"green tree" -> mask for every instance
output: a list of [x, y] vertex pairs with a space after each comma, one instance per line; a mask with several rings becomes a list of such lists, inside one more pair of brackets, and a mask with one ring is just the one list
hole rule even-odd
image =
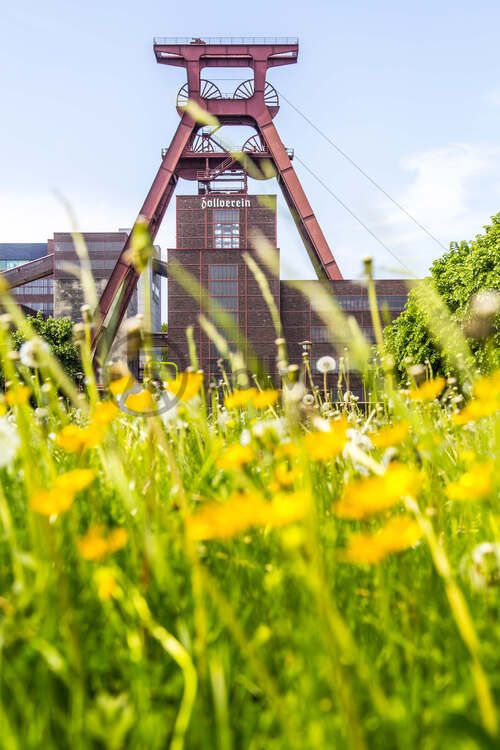
[[[495, 296], [500, 288], [500, 213], [492, 217], [491, 224], [485, 227], [485, 231], [470, 242], [451, 243], [450, 249], [431, 265], [431, 281], [450, 313], [452, 318], [462, 328], [477, 364], [483, 372], [500, 365], [500, 332], [497, 297], [495, 313]], [[385, 330], [386, 344], [394, 359], [396, 369], [403, 377], [406, 373], [408, 365], [422, 363], [428, 360], [435, 374], [451, 370], [449, 361], [430, 332], [426, 320], [426, 311], [416, 291], [411, 290], [404, 310]], [[479, 295], [490, 290], [494, 293], [490, 295]]]
[[[73, 339], [73, 323], [69, 317], [55, 318], [51, 317], [45, 318], [39, 313], [35, 316], [28, 316], [28, 319], [35, 332], [49, 344], [52, 351], [59, 361], [68, 375], [75, 380], [77, 373], [81, 372], [82, 367], [80, 357], [79, 350]], [[12, 336], [16, 350], [19, 349], [25, 340], [19, 331], [14, 331]]]

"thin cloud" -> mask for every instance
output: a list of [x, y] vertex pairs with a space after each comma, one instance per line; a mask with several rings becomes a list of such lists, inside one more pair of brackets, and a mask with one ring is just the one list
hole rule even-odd
[[[500, 163], [500, 148], [485, 144], [453, 143], [405, 157], [401, 162], [402, 169], [414, 175], [413, 180], [397, 199], [419, 222], [425, 226], [446, 246], [453, 240], [466, 239], [475, 235], [489, 219], [488, 205], [491, 204], [490, 213], [498, 210], [495, 185]], [[396, 209], [385, 210], [379, 225], [392, 245], [420, 248], [427, 247], [430, 240], [424, 233], [417, 229], [403, 213]], [[431, 254], [436, 257], [436, 243]]]
[[486, 93], [483, 98], [490, 105], [496, 108], [500, 108], [500, 89], [496, 89]]

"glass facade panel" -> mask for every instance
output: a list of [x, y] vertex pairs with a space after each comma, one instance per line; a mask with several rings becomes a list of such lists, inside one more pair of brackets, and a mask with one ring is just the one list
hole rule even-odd
[[22, 295], [28, 295], [53, 294], [53, 280], [49, 278], [47, 279], [41, 279], [31, 282], [30, 282], [18, 287], [13, 290], [15, 294]]
[[28, 302], [26, 306], [35, 311], [41, 311], [47, 315], [53, 315], [53, 306], [51, 303], [39, 302]]
[[214, 247], [219, 249], [240, 248], [240, 218], [238, 209], [214, 209], [212, 214], [213, 226], [213, 239]]
[[211, 264], [208, 268], [209, 281], [216, 280], [228, 281], [231, 280], [237, 280], [238, 276], [238, 268], [236, 264]]
[[28, 260], [0, 260], [0, 270], [8, 270], [15, 267], [31, 261]]
[[238, 312], [238, 266], [235, 264], [212, 264], [208, 266], [208, 291], [210, 296], [211, 304], [215, 307], [219, 307], [232, 314], [237, 318]]
[[328, 327], [324, 325], [312, 325], [311, 328], [311, 341], [314, 343], [329, 343], [330, 339]]

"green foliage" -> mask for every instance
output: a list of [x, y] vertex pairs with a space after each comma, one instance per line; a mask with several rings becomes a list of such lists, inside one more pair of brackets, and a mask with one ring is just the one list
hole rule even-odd
[[[470, 307], [474, 295], [487, 290], [498, 290], [500, 286], [500, 213], [492, 217], [492, 223], [485, 227], [485, 232], [470, 242], [451, 243], [450, 249], [431, 265], [431, 282], [450, 312], [454, 321], [463, 329], [477, 365], [484, 372], [500, 365], [500, 331], [497, 319], [487, 337], [484, 331], [477, 331], [471, 324], [471, 318], [477, 313]], [[422, 363], [428, 360], [434, 372], [443, 374], [451, 369], [449, 361], [428, 329], [425, 306], [420, 302], [416, 290], [411, 290], [405, 309], [385, 331], [386, 343], [393, 356], [397, 371], [404, 376], [408, 365]]]
[[[227, 372], [208, 403], [201, 395], [202, 377], [192, 371], [166, 385], [152, 378], [141, 391], [123, 376], [98, 392], [91, 370], [80, 393], [49, 357], [43, 358], [35, 378], [4, 345], [0, 359], [9, 369], [10, 385], [0, 420], [0, 747], [9, 750], [240, 750], [435, 750], [469, 750], [498, 747], [499, 640], [500, 636], [498, 497], [500, 470], [500, 374], [474, 382], [474, 398], [458, 413], [458, 385], [435, 380], [409, 392], [396, 390], [383, 370], [370, 374], [372, 351], [360, 341], [356, 361], [369, 380], [380, 381], [380, 393], [364, 409], [342, 395], [346, 384], [336, 371], [325, 374], [324, 394], [298, 387], [283, 366], [281, 392], [233, 391]], [[70, 343], [71, 322], [34, 320], [36, 331], [60, 347]], [[349, 320], [337, 315], [335, 329], [344, 341], [353, 335]], [[454, 336], [445, 336], [444, 345], [452, 360]], [[331, 403], [328, 389], [338, 384], [339, 400]], [[123, 379], [134, 392], [119, 393]]]
[[[51, 317], [45, 318], [39, 313], [34, 317], [29, 315], [28, 320], [35, 332], [49, 344], [52, 352], [58, 360], [68, 375], [74, 380], [82, 368], [79, 351], [73, 339], [73, 323], [69, 317], [55, 318]], [[17, 330], [12, 333], [15, 349], [19, 349], [24, 341], [22, 334]]]

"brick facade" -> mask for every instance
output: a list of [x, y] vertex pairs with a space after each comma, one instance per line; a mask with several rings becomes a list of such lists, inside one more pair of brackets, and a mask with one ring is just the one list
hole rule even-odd
[[[243, 258], [244, 251], [256, 256], [251, 248], [253, 232], [258, 231], [276, 250], [277, 244], [275, 196], [211, 194], [207, 196], [178, 196], [176, 221], [177, 247], [168, 251], [169, 277], [168, 312], [169, 334], [169, 357], [183, 367], [189, 364], [185, 327], [192, 324], [200, 364], [210, 379], [217, 374], [216, 360], [219, 355], [199, 325], [200, 312], [210, 318], [210, 303], [204, 302], [200, 289], [222, 295], [221, 300], [228, 299], [227, 306], [236, 320], [242, 338], [249, 346], [241, 345], [244, 354], [250, 359], [252, 351], [257, 356], [264, 371], [275, 375], [276, 336], [270, 312], [258, 285]], [[345, 314], [353, 316], [369, 341], [374, 339], [366, 288], [357, 281], [305, 281], [290, 283], [277, 279], [257, 260], [267, 280], [280, 315], [291, 361], [300, 364], [302, 357], [301, 341], [310, 341], [312, 345], [311, 356], [314, 370], [316, 360], [325, 354], [343, 356], [343, 343], [332, 340], [324, 323], [312, 310], [310, 300], [317, 285], [326, 284]], [[383, 322], [388, 323], [405, 307], [407, 288], [405, 281], [388, 279], [376, 281], [377, 295]], [[227, 241], [234, 246], [222, 248], [217, 233], [222, 231], [216, 224], [219, 217], [234, 219], [236, 215], [219, 213], [226, 208], [237, 212], [238, 230], [233, 226], [234, 238]], [[190, 275], [194, 297], [181, 284], [175, 272], [176, 262]], [[219, 276], [231, 277], [219, 283], [211, 281], [214, 267]], [[232, 296], [224, 297], [225, 284]]]

